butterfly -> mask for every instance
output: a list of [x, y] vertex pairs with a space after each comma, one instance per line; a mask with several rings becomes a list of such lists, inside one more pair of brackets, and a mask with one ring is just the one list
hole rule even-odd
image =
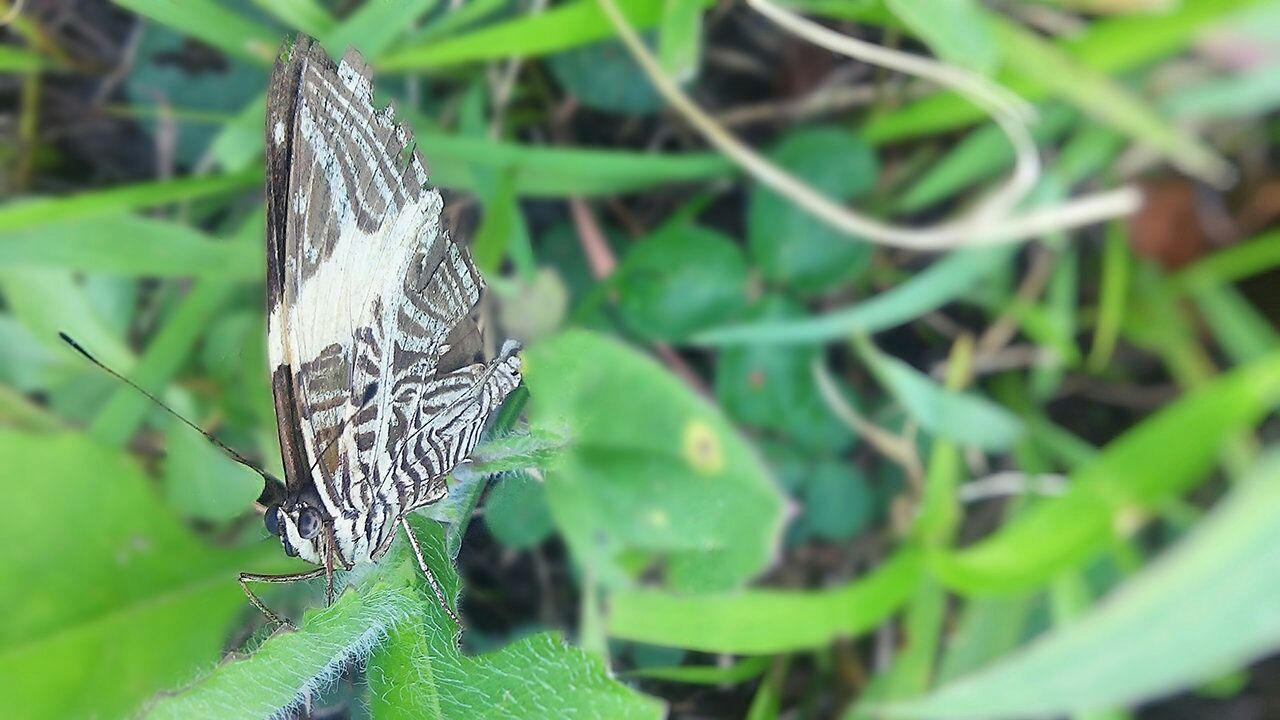
[[371, 69], [354, 49], [336, 65], [319, 43], [302, 34], [277, 60], [270, 82], [266, 116], [266, 160], [268, 352], [275, 412], [285, 474], [283, 485], [263, 492], [273, 497], [263, 519], [269, 532], [278, 537], [284, 551], [321, 567], [292, 575], [241, 574], [240, 583], [256, 606], [270, 618], [279, 620], [250, 590], [246, 582], [284, 582], [326, 576], [328, 601], [333, 602], [333, 570], [377, 562], [403, 529], [422, 569], [446, 612], [452, 613], [405, 518], [408, 513], [446, 497], [446, 477], [472, 454], [489, 416], [522, 381], [518, 343], [508, 340], [493, 359], [486, 361], [478, 307], [485, 285], [466, 248], [443, 227], [441, 193], [429, 187], [426, 167], [408, 128], [395, 120], [394, 108], [374, 109]]

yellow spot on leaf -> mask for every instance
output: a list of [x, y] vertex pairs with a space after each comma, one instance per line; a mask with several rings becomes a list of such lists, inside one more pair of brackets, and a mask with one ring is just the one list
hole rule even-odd
[[669, 518], [665, 511], [655, 508], [650, 511], [648, 515], [648, 520], [651, 525], [656, 528], [666, 528], [669, 524]]
[[705, 422], [696, 419], [688, 422], [684, 428], [682, 442], [682, 453], [684, 458], [696, 472], [705, 475], [713, 475], [718, 473], [724, 468], [724, 458], [720, 441], [714, 430]]

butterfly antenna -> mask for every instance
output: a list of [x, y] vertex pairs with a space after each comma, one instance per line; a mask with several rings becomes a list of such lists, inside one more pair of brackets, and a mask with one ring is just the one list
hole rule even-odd
[[64, 332], [59, 332], [59, 336], [64, 342], [97, 367], [139, 392], [165, 411], [205, 437], [208, 441], [217, 446], [235, 461], [251, 469], [270, 483], [282, 485], [281, 481], [256, 463], [250, 460], [168, 406], [154, 395], [100, 361], [76, 341]]

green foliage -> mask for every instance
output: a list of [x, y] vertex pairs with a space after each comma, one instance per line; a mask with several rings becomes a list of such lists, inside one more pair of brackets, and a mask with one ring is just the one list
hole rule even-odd
[[548, 500], [555, 520], [578, 561], [593, 571], [598, 581], [613, 587], [631, 583], [635, 553], [662, 565], [667, 586], [692, 592], [725, 589], [741, 584], [762, 571], [780, 540], [782, 501], [755, 454], [718, 410], [691, 392], [649, 358], [619, 342], [585, 331], [571, 331], [530, 350], [526, 356], [526, 381], [531, 391], [530, 418], [535, 424], [567, 428], [573, 444], [546, 469]]
[[19, 717], [124, 716], [156, 692], [181, 684], [220, 656], [228, 622], [243, 609], [243, 596], [234, 580], [239, 569], [280, 570], [285, 558], [268, 548], [216, 549], [191, 534], [155, 496], [138, 464], [120, 452], [73, 433], [40, 436], [0, 430], [0, 454], [5, 458], [0, 487], [11, 509], [0, 529], [0, 538], [10, 549], [0, 561], [0, 582], [10, 590], [0, 631], [0, 668], [8, 711]]
[[[1194, 208], [1153, 192], [1143, 216], [1013, 244], [933, 255], [880, 247], [836, 231], [743, 172], [649, 85], [597, 0], [554, 2], [118, 0], [143, 23], [132, 48], [116, 47], [109, 26], [94, 46], [29, 12], [7, 17], [0, 69], [13, 74], [15, 116], [0, 155], [8, 199], [0, 207], [0, 535], [0, 586], [9, 590], [0, 627], [0, 687], [9, 717], [267, 717], [313, 702], [317, 715], [510, 718], [711, 716], [1121, 717], [1157, 696], [1200, 687], [1204, 703], [1251, 701], [1272, 670], [1249, 665], [1280, 647], [1274, 614], [1279, 468], [1269, 416], [1280, 404], [1280, 338], [1265, 281], [1280, 265], [1280, 233], [1218, 239], [1265, 222], [1265, 175], [1249, 171], [1230, 195], [1197, 184]], [[458, 628], [438, 605], [403, 537], [376, 564], [336, 574], [340, 595], [324, 608], [323, 581], [254, 587], [298, 628], [271, 632], [237, 587], [235, 573], [298, 571], [252, 511], [262, 480], [148, 401], [86, 363], [57, 339], [63, 333], [229, 445], [280, 472], [265, 346], [262, 169], [265, 73], [294, 31], [312, 33], [334, 57], [355, 46], [378, 71], [377, 93], [413, 131], [436, 186], [450, 190], [448, 227], [471, 246], [490, 288], [481, 315], [493, 343], [510, 334], [525, 342], [526, 384], [497, 412], [485, 439], [449, 479], [449, 496], [409, 518], [433, 572], [469, 628]], [[1180, 2], [1159, 13], [1089, 14], [1080, 2], [1058, 2], [1048, 16], [1074, 31], [1046, 30], [1033, 14], [975, 0], [789, 0], [777, 3], [869, 43], [907, 48], [987, 75], [1036, 104], [1043, 174], [1021, 209], [1034, 212], [1091, 189], [1112, 187], [1162, 159], [1209, 180], [1264, 165], [1276, 135], [1275, 1]], [[1005, 134], [967, 100], [809, 47], [754, 9], [698, 0], [611, 0], [652, 45], [662, 71], [729, 130], [828, 198], [889, 222], [924, 226], [975, 206], [1014, 164]], [[1196, 242], [1211, 254], [1168, 272], [1134, 252], [1151, 240]], [[68, 116], [69, 84], [101, 86], [90, 123]], [[153, 159], [166, 178], [112, 183]], [[694, 697], [670, 684], [726, 686]], [[924, 373], [949, 356], [947, 383]], [[132, 61], [100, 68], [103, 48]], [[1159, 226], [1186, 211], [1207, 222]], [[115, 168], [122, 151], [142, 160]]]
[[737, 315], [745, 303], [748, 268], [741, 252], [731, 239], [719, 233], [695, 226], [682, 224], [668, 227], [632, 246], [618, 269], [616, 283], [621, 295], [619, 310], [628, 328], [645, 339], [680, 340], [701, 329], [720, 323]]
[[[860, 274], [870, 260], [871, 246], [859, 240], [850, 238], [810, 215], [770, 189], [758, 185], [753, 189], [748, 206], [748, 245], [752, 257], [767, 278], [802, 290], [819, 291]], [[863, 195], [873, 186], [878, 173], [878, 163], [872, 150], [852, 134], [833, 128], [814, 128], [794, 132], [782, 140], [769, 154], [773, 161], [812, 184], [815, 189], [838, 201], [845, 201]], [[830, 162], [832, 158], [841, 158], [839, 163]]]

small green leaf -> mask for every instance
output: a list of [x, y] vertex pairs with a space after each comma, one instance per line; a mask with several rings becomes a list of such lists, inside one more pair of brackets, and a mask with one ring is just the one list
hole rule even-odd
[[629, 329], [647, 339], [679, 340], [698, 330], [723, 322], [739, 313], [746, 303], [747, 267], [738, 246], [720, 233], [696, 226], [683, 224], [663, 229], [633, 245], [619, 266], [616, 278], [620, 294], [619, 309]]
[[486, 500], [484, 511], [485, 524], [491, 533], [503, 544], [514, 549], [522, 549], [538, 545], [551, 534], [554, 528], [543, 483], [526, 473], [517, 472], [501, 478], [495, 483]]
[[553, 74], [566, 92], [585, 107], [626, 115], [649, 115], [659, 112], [664, 106], [663, 100], [637, 65], [625, 46], [618, 39], [610, 39], [557, 53], [546, 60]]
[[1021, 437], [1023, 430], [1021, 422], [1009, 411], [978, 394], [948, 390], [905, 363], [882, 353], [868, 343], [861, 343], [859, 349], [870, 368], [913, 419], [932, 434], [953, 440], [961, 444], [988, 450], [1007, 450]]
[[712, 653], [770, 654], [822, 648], [839, 638], [857, 637], [880, 625], [909, 599], [920, 581], [923, 568], [919, 552], [901, 551], [867, 575], [843, 586], [817, 591], [752, 590], [700, 595], [679, 595], [652, 589], [618, 590], [610, 594], [608, 628], [612, 637]]
[[1280, 455], [1270, 454], [1184, 539], [1079, 620], [1065, 624], [1022, 650], [968, 676], [960, 678], [919, 699], [882, 707], [892, 717], [935, 719], [1057, 717], [1132, 705], [1215, 678], [1228, 668], [1241, 667], [1280, 649], [1280, 616], [1275, 610], [1280, 598], [1280, 523]]
[[[729, 347], [720, 351], [715, 374], [716, 396], [727, 413], [741, 423], [786, 434], [796, 445], [819, 450], [844, 450], [853, 440], [852, 432], [827, 407], [816, 386], [811, 367], [820, 351], [814, 347], [779, 347], [762, 343]], [[764, 298], [748, 315], [754, 319], [776, 322], [804, 317], [804, 308], [797, 303], [778, 296]]]
[[1000, 59], [1000, 47], [991, 28], [989, 19], [981, 4], [975, 0], [886, 0], [886, 6], [943, 61], [970, 69], [983, 74], [991, 74], [996, 68]]
[[[847, 236], [799, 208], [792, 201], [761, 185], [755, 185], [748, 200], [747, 231], [751, 257], [770, 280], [791, 285], [801, 290], [817, 292], [861, 274], [870, 262], [871, 244]], [[845, 201], [862, 195], [874, 185], [879, 169], [877, 160], [870, 147], [846, 131], [834, 128], [815, 128], [797, 131], [789, 135], [770, 152], [771, 159], [810, 184], [818, 191], [837, 201]]]
[[739, 585], [762, 571], [777, 550], [783, 517], [782, 499], [755, 454], [718, 411], [649, 358], [613, 340], [584, 331], [570, 331], [532, 348], [525, 354], [531, 424], [547, 427], [565, 427], [573, 443], [546, 471], [546, 485], [552, 512], [578, 563], [587, 566], [604, 585], [629, 584], [637, 557], [664, 565], [667, 585], [684, 590], [723, 589]]
[[848, 463], [828, 462], [816, 463], [804, 483], [802, 520], [807, 534], [830, 541], [843, 541], [853, 538], [865, 528], [872, 514], [874, 501], [871, 489], [865, 476], [856, 468]]

